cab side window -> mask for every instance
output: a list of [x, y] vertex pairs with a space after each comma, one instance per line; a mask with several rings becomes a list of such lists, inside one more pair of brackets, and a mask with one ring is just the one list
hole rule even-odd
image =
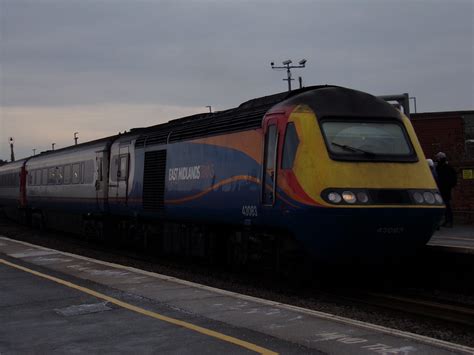
[[274, 167], [275, 157], [276, 149], [275, 151], [276, 141], [276, 136], [277, 130], [276, 125], [272, 125], [268, 127], [268, 129], [266, 139], [265, 155], [266, 165], [266, 169], [268, 170], [272, 170], [276, 167]]
[[297, 136], [296, 128], [293, 122], [287, 124], [284, 142], [282, 158], [282, 169], [292, 169], [296, 155], [297, 150], [299, 143], [298, 134]]
[[278, 136], [277, 126], [274, 124], [269, 125], [265, 136], [265, 142], [264, 165], [263, 173], [262, 196], [262, 203], [266, 205], [272, 205], [275, 201], [275, 197], [276, 169], [275, 165], [276, 159], [276, 152], [278, 141], [277, 142]]

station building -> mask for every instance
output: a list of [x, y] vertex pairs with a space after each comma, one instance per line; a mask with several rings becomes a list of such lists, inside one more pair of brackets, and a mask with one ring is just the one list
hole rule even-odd
[[411, 114], [411, 120], [425, 154], [427, 158], [433, 159], [434, 155], [440, 151], [445, 152], [448, 158], [449, 164], [454, 167], [458, 175], [458, 184], [453, 191], [453, 208], [456, 218], [470, 223], [474, 223], [474, 110], [468, 111], [456, 111], [419, 113]]

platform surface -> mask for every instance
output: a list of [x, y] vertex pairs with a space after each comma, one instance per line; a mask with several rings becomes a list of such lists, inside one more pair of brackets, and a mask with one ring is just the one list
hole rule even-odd
[[437, 231], [435, 233], [427, 245], [434, 247], [443, 248], [449, 251], [464, 253], [474, 254], [474, 225], [462, 224], [458, 224], [451, 228], [442, 227]]
[[474, 349], [323, 313], [225, 291], [157, 274], [48, 249], [0, 237], [0, 318], [2, 322], [0, 336], [0, 354], [27, 353], [110, 353], [247, 354], [255, 353], [270, 354], [278, 353], [379, 354], [473, 354]]

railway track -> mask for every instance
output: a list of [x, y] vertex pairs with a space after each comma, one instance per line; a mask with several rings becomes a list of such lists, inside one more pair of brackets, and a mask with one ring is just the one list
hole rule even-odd
[[437, 319], [474, 327], [474, 305], [470, 305], [450, 302], [441, 301], [437, 299], [425, 299], [418, 296], [410, 296], [387, 294], [372, 292], [353, 294], [349, 296], [341, 296], [346, 300], [384, 308]]

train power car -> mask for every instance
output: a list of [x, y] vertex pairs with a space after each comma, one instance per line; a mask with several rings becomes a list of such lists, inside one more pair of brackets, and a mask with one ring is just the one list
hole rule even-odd
[[[306, 254], [313, 258], [330, 260], [412, 253], [425, 244], [433, 233], [443, 212], [444, 205], [408, 118], [383, 100], [359, 91], [335, 86], [316, 86], [251, 100], [229, 110], [186, 117], [148, 128], [134, 129], [129, 133], [29, 158], [24, 165], [29, 176], [23, 208], [51, 219], [54, 204], [59, 203], [62, 211], [77, 217], [84, 223], [93, 219], [96, 230], [113, 225], [114, 234], [156, 243], [166, 251], [205, 256], [217, 252], [223, 254], [234, 263], [246, 263], [253, 259], [279, 261], [290, 255]], [[74, 174], [74, 164], [79, 164], [82, 182], [66, 184], [66, 168]], [[57, 168], [64, 176], [49, 179], [51, 168]], [[39, 172], [48, 180], [37, 187]]]

